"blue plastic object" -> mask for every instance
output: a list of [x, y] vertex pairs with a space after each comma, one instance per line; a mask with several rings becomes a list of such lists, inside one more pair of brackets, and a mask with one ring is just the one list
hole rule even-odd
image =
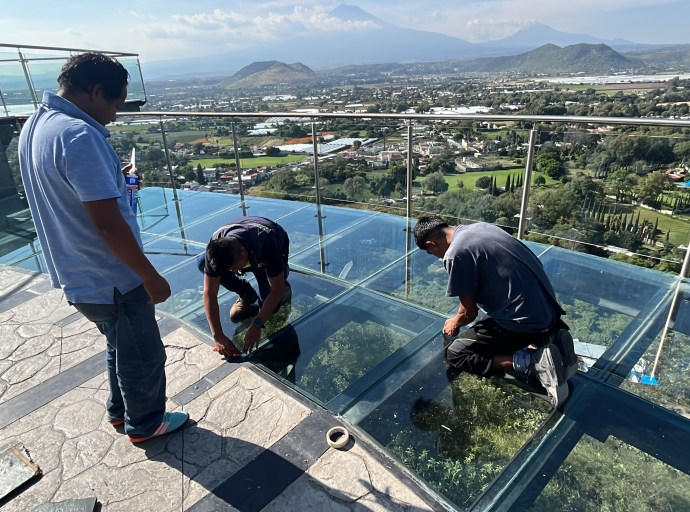
[[655, 377], [646, 375], [645, 374], [640, 381], [641, 384], [655, 386], [659, 386], [658, 381]]

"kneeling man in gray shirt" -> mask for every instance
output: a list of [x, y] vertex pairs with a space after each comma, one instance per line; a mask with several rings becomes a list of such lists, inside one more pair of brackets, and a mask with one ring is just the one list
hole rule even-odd
[[567, 380], [577, 371], [577, 360], [568, 326], [560, 319], [565, 312], [558, 303], [552, 286], [539, 259], [523, 244], [496, 226], [486, 223], [451, 227], [438, 216], [420, 218], [414, 230], [415, 241], [420, 249], [441, 258], [449, 275], [447, 296], [459, 297], [460, 303], [458, 313], [446, 321], [443, 332], [449, 336], [457, 336], [461, 327], [475, 321], [480, 307], [488, 314], [448, 346], [445, 353], [447, 364], [454, 368], [483, 376], [489, 376], [496, 370], [508, 370], [536, 377], [546, 390], [552, 404], [557, 407], [563, 404], [568, 396]]

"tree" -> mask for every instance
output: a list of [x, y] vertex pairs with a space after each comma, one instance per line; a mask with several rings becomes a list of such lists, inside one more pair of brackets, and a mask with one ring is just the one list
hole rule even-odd
[[357, 139], [355, 141], [354, 139], [353, 146], [354, 150], [359, 150], [362, 145], [362, 144], [361, 140]]
[[534, 184], [537, 186], [542, 186], [546, 184], [546, 179], [542, 176], [540, 175], [535, 178]]
[[295, 186], [295, 179], [293, 171], [287, 169], [283, 169], [273, 176], [269, 182], [271, 187], [277, 190], [286, 191]]
[[282, 151], [278, 148], [273, 146], [269, 146], [266, 150], [266, 154], [269, 156], [280, 156], [281, 152]]
[[646, 205], [654, 207], [657, 206], [658, 199], [662, 192], [671, 188], [671, 185], [666, 175], [663, 172], [659, 171], [648, 174], [641, 180], [635, 190], [639, 201]]
[[392, 191], [393, 187], [393, 183], [390, 177], [384, 174], [379, 174], [373, 178], [370, 182], [370, 190], [375, 196], [384, 197], [389, 197]]
[[490, 176], [483, 176], [479, 178], [478, 178], [475, 183], [475, 187], [483, 189], [487, 189], [491, 186], [492, 180]]
[[550, 152], [541, 152], [536, 159], [537, 170], [546, 174], [553, 179], [558, 179], [565, 175], [565, 169], [559, 154]]
[[364, 178], [360, 176], [355, 176], [355, 177], [346, 179], [343, 185], [343, 189], [349, 199], [354, 199], [361, 195], [364, 191], [364, 188], [366, 183]]
[[201, 164], [198, 164], [197, 167], [196, 171], [197, 181], [200, 185], [205, 185], [206, 181]]
[[435, 172], [428, 175], [424, 182], [424, 188], [430, 191], [435, 194], [438, 194], [447, 191], [449, 187], [448, 183], [445, 181], [443, 173], [439, 172]]

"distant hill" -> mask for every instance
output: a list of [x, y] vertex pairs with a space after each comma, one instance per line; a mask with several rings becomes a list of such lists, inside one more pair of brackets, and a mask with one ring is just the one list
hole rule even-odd
[[644, 51], [636, 51], [624, 54], [628, 58], [633, 58], [643, 62], [652, 68], [663, 71], [670, 70], [686, 71], [690, 70], [690, 46], [686, 45], [677, 47], [668, 47], [654, 50]]
[[259, 87], [284, 83], [291, 83], [307, 81], [315, 79], [316, 75], [310, 68], [301, 63], [289, 64], [291, 65], [276, 61], [265, 61], [261, 62], [255, 62], [241, 69], [231, 77], [227, 78], [221, 82], [220, 86], [225, 88], [232, 89]]
[[622, 39], [614, 40], [605, 40], [585, 34], [576, 34], [559, 31], [545, 24], [537, 23], [529, 27], [521, 30], [512, 35], [500, 40], [483, 43], [484, 46], [506, 48], [517, 48], [534, 49], [542, 46], [546, 44], [553, 44], [562, 47], [583, 43], [588, 44], [606, 44], [610, 46], [627, 46], [636, 44]]
[[644, 67], [641, 63], [628, 59], [605, 44], [577, 44], [562, 48], [552, 44], [548, 44], [531, 51], [513, 56], [498, 57], [474, 61], [477, 67], [470, 65], [471, 71], [480, 72], [514, 72], [528, 74], [550, 74], [577, 73], [600, 74], [633, 69]]

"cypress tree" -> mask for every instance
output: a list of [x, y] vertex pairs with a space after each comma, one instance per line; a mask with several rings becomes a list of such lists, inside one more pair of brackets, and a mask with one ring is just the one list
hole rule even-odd
[[509, 174], [506, 179], [505, 191], [508, 192], [510, 191], [511, 183], [511, 177]]
[[638, 229], [640, 217], [640, 213], [638, 210], [638, 215], [635, 221], [634, 226], [634, 230], [637, 231]]
[[621, 224], [621, 230], [627, 230], [627, 213], [626, 213], [623, 218]]
[[655, 222], [651, 237], [653, 239], [655, 238], [658, 230], [658, 217], [657, 217]]

